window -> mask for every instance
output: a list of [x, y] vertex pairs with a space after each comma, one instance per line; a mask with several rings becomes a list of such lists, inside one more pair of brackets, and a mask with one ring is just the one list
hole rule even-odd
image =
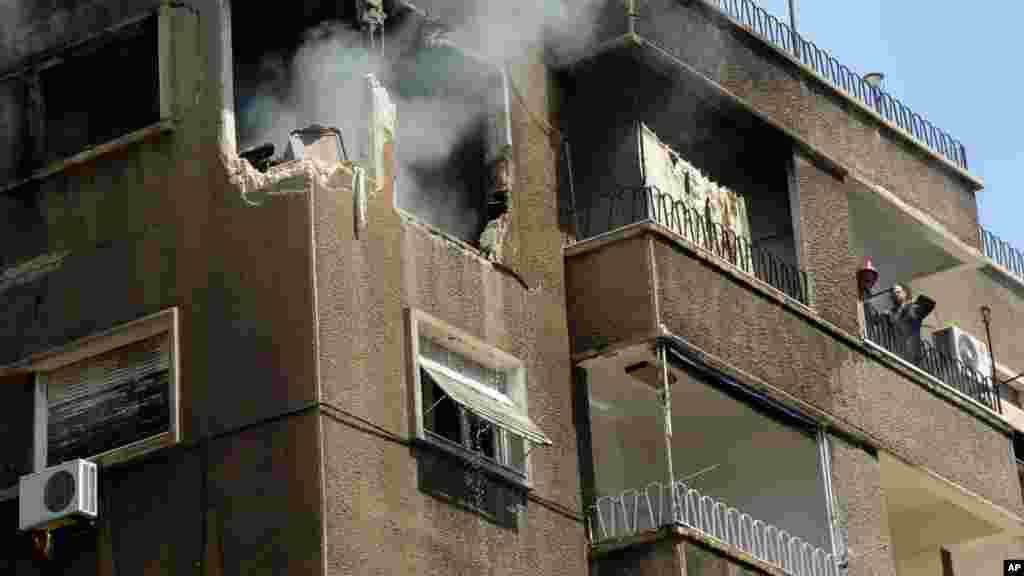
[[0, 187], [60, 169], [61, 163], [91, 148], [127, 137], [171, 118], [170, 62], [170, 33], [173, 8], [164, 5], [159, 11], [121, 24], [84, 42], [55, 54], [41, 53], [15, 74], [0, 77]]
[[178, 385], [176, 364], [177, 332], [177, 309], [170, 309], [47, 354], [31, 364], [31, 369], [35, 374], [34, 469], [38, 470], [78, 458], [90, 459], [105, 464], [126, 460], [158, 448], [176, 443], [179, 439]]
[[524, 481], [527, 477], [529, 444], [551, 444], [541, 429], [527, 416], [525, 406], [525, 371], [519, 361], [464, 334], [421, 312], [411, 312], [415, 345], [413, 349], [416, 366], [417, 429], [420, 438], [433, 445], [443, 447], [471, 462], [486, 462], [488, 467]]

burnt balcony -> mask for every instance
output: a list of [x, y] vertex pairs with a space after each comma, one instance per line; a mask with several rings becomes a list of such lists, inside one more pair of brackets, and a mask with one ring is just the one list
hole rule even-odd
[[767, 248], [754, 243], [713, 219], [709, 208], [703, 212], [653, 186], [622, 188], [616, 192], [592, 199], [589, 205], [575, 209], [572, 214], [577, 232], [577, 241], [584, 241], [618, 229], [644, 222], [649, 222], [665, 228], [706, 253], [771, 286], [789, 297], [806, 305], [809, 301], [809, 286], [807, 273], [783, 260]]

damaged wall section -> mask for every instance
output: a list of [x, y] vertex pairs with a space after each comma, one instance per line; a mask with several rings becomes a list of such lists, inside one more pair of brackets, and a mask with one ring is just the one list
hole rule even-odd
[[[305, 2], [282, 21], [277, 34], [267, 37], [261, 24], [263, 12], [234, 8], [232, 29], [238, 138], [241, 150], [272, 142], [279, 161], [289, 157], [288, 133], [314, 123], [339, 128], [350, 157], [358, 150], [359, 158], [369, 160], [373, 128], [367, 128], [365, 76], [372, 73], [393, 97], [397, 116], [395, 140], [395, 204], [429, 224], [478, 247], [486, 225], [507, 211], [511, 175], [507, 85], [500, 68], [450, 42], [443, 24], [412, 7], [394, 8], [383, 25], [383, 48], [371, 47], [353, 25], [357, 20], [348, 2], [328, 9]], [[501, 235], [492, 224], [484, 249], [492, 253]]]

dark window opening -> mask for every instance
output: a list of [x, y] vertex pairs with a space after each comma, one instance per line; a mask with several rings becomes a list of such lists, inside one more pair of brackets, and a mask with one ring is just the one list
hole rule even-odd
[[426, 370], [421, 369], [420, 371], [424, 393], [424, 425], [428, 431], [455, 444], [462, 445], [462, 435], [460, 415], [461, 408], [447, 396]]
[[15, 374], [0, 378], [0, 438], [4, 439], [0, 444], [0, 490], [16, 488], [20, 477], [33, 471], [33, 446], [34, 440], [33, 421], [34, 382], [32, 374]]
[[158, 17], [154, 15], [136, 23], [125, 26], [112, 35], [97, 38], [30, 69], [19, 76], [0, 81], [0, 184], [15, 182], [50, 163], [72, 156], [84, 150], [148, 126], [160, 120], [159, 52], [158, 47]]
[[70, 156], [84, 149], [113, 139], [157, 122], [160, 116], [159, 61], [157, 42], [157, 17], [151, 17], [139, 24], [120, 31], [115, 41], [75, 52], [67, 57], [58, 65], [42, 70], [40, 74], [45, 114], [47, 161], [53, 161]]
[[497, 461], [497, 449], [498, 429], [492, 424], [469, 413], [467, 415], [468, 429], [468, 448], [475, 453], [478, 453], [487, 458], [493, 461]]

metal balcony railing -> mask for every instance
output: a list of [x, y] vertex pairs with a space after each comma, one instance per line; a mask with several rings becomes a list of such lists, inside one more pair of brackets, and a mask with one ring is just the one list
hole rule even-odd
[[979, 235], [981, 239], [981, 246], [984, 254], [989, 258], [1005, 268], [1020, 280], [1024, 282], [1024, 254], [1019, 250], [984, 228], [979, 225]]
[[869, 317], [867, 323], [867, 339], [895, 355], [916, 366], [951, 388], [969, 397], [996, 413], [1002, 413], [1001, 401], [989, 375], [982, 374], [970, 366], [955, 358], [948, 355], [936, 348], [929, 337], [923, 335], [921, 340], [922, 348], [920, 358], [915, 360], [907, 342], [899, 338], [892, 324], [888, 322], [884, 316], [878, 316], [873, 319]]
[[709, 214], [702, 213], [652, 186], [622, 188], [615, 193], [597, 198], [588, 206], [573, 211], [577, 229], [577, 242], [638, 222], [651, 221], [668, 229], [704, 250], [768, 284], [801, 303], [808, 304], [808, 277], [806, 272], [785, 262], [764, 248], [753, 245], [749, 240], [713, 221]]
[[768, 523], [753, 518], [722, 501], [701, 493], [680, 480], [671, 485], [654, 482], [639, 490], [627, 490], [619, 495], [597, 498], [589, 511], [591, 541], [595, 543], [623, 537], [673, 524], [684, 525], [728, 546], [741, 551], [795, 576], [838, 576], [839, 568], [833, 555]]
[[859, 75], [841, 63], [826, 51], [791, 30], [789, 26], [770, 14], [751, 0], [703, 0], [708, 4], [781, 50], [788, 53], [828, 81], [831, 85], [874, 111], [880, 116], [901, 128], [915, 139], [963, 170], [968, 170], [966, 149], [963, 144], [883, 90], [873, 87]]

